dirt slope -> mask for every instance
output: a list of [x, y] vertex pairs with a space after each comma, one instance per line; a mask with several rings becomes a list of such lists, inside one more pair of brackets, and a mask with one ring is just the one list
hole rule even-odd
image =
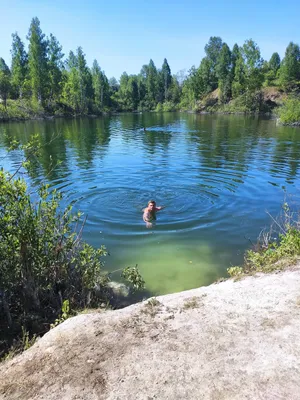
[[246, 399], [295, 400], [300, 398], [300, 271], [296, 269], [272, 275], [252, 277], [236, 282], [231, 280], [206, 287], [162, 297], [116, 311], [78, 316], [68, 320], [48, 333], [30, 349], [18, 357], [0, 365], [0, 398], [12, 400], [43, 399], [47, 400], [76, 399], [96, 400], [139, 399], [180, 399], [241, 400]]

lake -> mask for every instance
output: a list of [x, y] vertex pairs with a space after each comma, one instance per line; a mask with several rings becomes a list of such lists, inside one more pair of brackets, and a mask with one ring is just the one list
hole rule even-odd
[[[126, 114], [90, 119], [56, 119], [48, 121], [13, 122], [0, 124], [0, 164], [7, 170], [14, 171], [22, 158], [21, 151], [7, 153], [8, 137], [13, 137], [24, 143], [34, 134], [38, 134], [43, 146], [41, 152], [41, 164], [35, 166], [27, 179], [30, 189], [45, 181], [65, 194], [63, 204], [72, 202], [76, 210], [81, 210], [87, 217], [83, 238], [95, 247], [105, 244], [110, 254], [105, 260], [105, 269], [112, 271], [137, 264], [146, 283], [147, 289], [152, 295], [164, 294], [209, 284], [225, 275], [228, 267], [242, 263], [244, 252], [255, 242], [262, 229], [269, 226], [272, 221], [270, 215], [277, 217], [286, 198], [295, 208], [300, 205], [299, 192], [300, 128], [276, 126], [276, 121], [265, 117], [222, 115], [202, 115], [183, 113], [145, 113], [141, 114]], [[142, 219], [142, 210], [150, 199], [155, 199], [157, 204], [167, 207], [158, 213], [156, 226], [148, 230]], [[112, 278], [118, 280], [119, 272], [112, 274]]]

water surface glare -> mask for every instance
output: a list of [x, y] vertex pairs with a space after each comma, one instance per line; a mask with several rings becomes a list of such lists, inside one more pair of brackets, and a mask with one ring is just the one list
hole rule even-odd
[[[274, 120], [256, 117], [165, 113], [159, 114], [127, 114], [91, 119], [58, 119], [47, 121], [14, 122], [0, 125], [0, 164], [7, 169], [13, 172], [22, 158], [21, 152], [7, 153], [8, 143], [7, 136], [14, 137], [24, 143], [34, 134], [38, 133], [43, 146], [41, 152], [41, 165], [35, 167], [27, 179], [31, 188], [44, 180], [64, 193], [64, 204], [72, 202], [76, 210], [81, 210], [88, 216], [85, 229], [84, 239], [94, 246], [105, 245], [111, 254], [105, 259], [105, 268], [110, 271], [138, 264], [149, 291], [154, 295], [173, 292], [209, 284], [221, 276], [225, 276], [228, 267], [242, 262], [244, 252], [257, 237], [263, 228], [272, 222], [266, 211], [274, 216], [278, 215], [286, 192], [292, 199], [293, 205], [299, 206], [299, 187], [300, 129], [288, 127], [277, 127]], [[157, 225], [152, 229], [147, 229], [142, 220], [142, 210], [150, 199], [155, 199], [158, 204], [167, 207], [157, 215]], [[113, 274], [113, 279], [119, 279], [118, 274]], [[53, 170], [57, 161], [62, 162]]]

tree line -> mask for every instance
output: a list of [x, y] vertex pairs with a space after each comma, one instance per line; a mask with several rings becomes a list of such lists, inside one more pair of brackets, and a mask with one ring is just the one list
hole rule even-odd
[[277, 52], [273, 53], [269, 61], [263, 60], [258, 46], [252, 39], [246, 40], [242, 46], [235, 44], [232, 49], [219, 37], [211, 37], [205, 47], [205, 55], [197, 69], [194, 65], [185, 75], [172, 75], [167, 59], [163, 61], [161, 68], [157, 68], [151, 59], [148, 65], [143, 65], [139, 74], [129, 75], [124, 71], [118, 82], [115, 78], [108, 78], [95, 59], [92, 68], [88, 66], [83, 49], [79, 47], [65, 58], [62, 47], [56, 37], [52, 34], [48, 37], [42, 32], [39, 19], [35, 17], [31, 22], [27, 36], [28, 50], [26, 51], [24, 43], [17, 33], [12, 34], [11, 59], [11, 67], [0, 57], [0, 95], [5, 110], [9, 100], [28, 100], [31, 107], [36, 107], [52, 114], [58, 113], [83, 114], [97, 114], [108, 111], [124, 111], [145, 110], [168, 111], [179, 109], [196, 109], [197, 102], [218, 88], [218, 104], [221, 106], [246, 94], [256, 93], [264, 87], [276, 86], [287, 92], [297, 92], [300, 88], [300, 52], [299, 45], [292, 42], [288, 45], [282, 60]]

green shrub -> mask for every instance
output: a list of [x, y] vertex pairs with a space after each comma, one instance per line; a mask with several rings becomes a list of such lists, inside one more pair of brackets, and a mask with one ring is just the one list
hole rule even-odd
[[269, 231], [262, 231], [258, 240], [258, 243], [251, 249], [246, 251], [243, 266], [233, 267], [227, 269], [228, 274], [232, 277], [236, 277], [259, 272], [271, 272], [275, 270], [281, 270], [292, 265], [300, 258], [300, 224], [298, 212], [292, 210], [287, 202], [284, 202], [282, 206], [282, 213], [275, 219], [271, 217], [274, 220]]
[[177, 107], [174, 103], [170, 101], [167, 101], [163, 103], [163, 111], [166, 112], [176, 111]]
[[244, 272], [244, 271], [242, 267], [234, 266], [236, 267], [231, 267], [227, 269], [228, 274], [232, 277], [235, 277], [243, 274]]
[[250, 270], [261, 271], [273, 269], [277, 269], [279, 265], [275, 265], [277, 262], [283, 259], [290, 259], [294, 257], [300, 256], [300, 231], [294, 227], [289, 227], [286, 233], [279, 235], [278, 242], [271, 243], [266, 247], [259, 251], [255, 251], [251, 250], [247, 252], [246, 257], [246, 267]]
[[156, 112], [162, 112], [163, 111], [163, 107], [162, 103], [158, 103], [155, 109]]
[[289, 123], [300, 122], [300, 98], [293, 97], [285, 100], [283, 106], [279, 108], [278, 113], [281, 122], [284, 123]]
[[80, 213], [73, 215], [71, 205], [61, 212], [59, 205], [62, 196], [55, 190], [50, 194], [47, 185], [41, 188], [34, 203], [28, 193], [25, 181], [21, 179], [13, 179], [10, 174], [0, 171], [0, 306], [3, 310], [0, 315], [1, 334], [5, 331], [4, 327], [16, 333], [24, 326], [31, 332], [35, 326], [51, 322], [56, 318], [60, 311], [63, 299], [68, 299], [71, 309], [83, 308], [89, 305], [96, 305], [102, 300], [95, 296], [95, 286], [103, 288], [103, 299], [105, 295], [105, 285], [108, 279], [106, 274], [102, 273], [102, 257], [106, 255], [106, 251], [104, 247], [96, 249], [82, 241], [74, 226], [80, 222]]
[[265, 103], [263, 99], [263, 95], [261, 91], [256, 92], [247, 92], [239, 96], [234, 99], [229, 103], [224, 105], [220, 108], [220, 111], [229, 112], [241, 112], [245, 113], [250, 112], [250, 113], [257, 112], [270, 112], [270, 107]]
[[232, 277], [236, 277], [259, 272], [265, 272], [265, 273], [283, 269], [292, 264], [296, 259], [300, 257], [300, 231], [295, 227], [288, 227], [287, 231], [279, 236], [277, 241], [270, 242], [267, 246], [263, 246], [259, 243], [256, 249], [248, 250], [245, 254], [245, 259], [243, 267], [232, 267], [227, 269], [228, 274]]

